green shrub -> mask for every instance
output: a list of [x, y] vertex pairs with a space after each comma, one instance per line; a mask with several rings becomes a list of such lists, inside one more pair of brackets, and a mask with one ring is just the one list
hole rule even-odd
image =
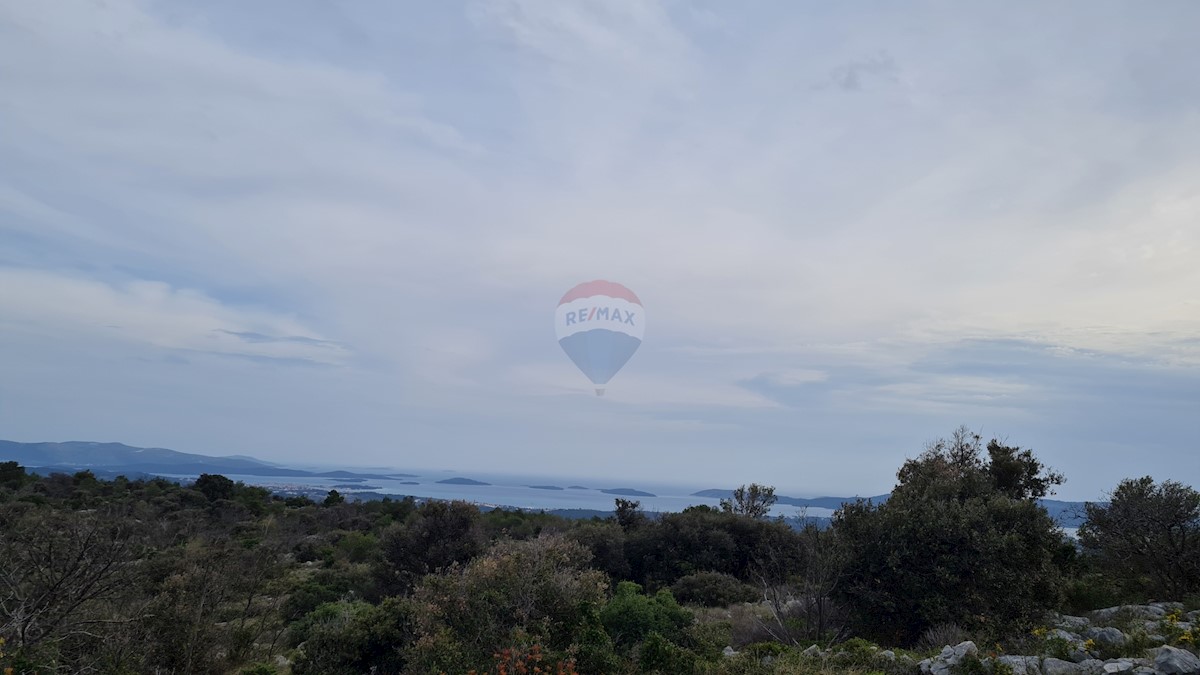
[[732, 644], [731, 625], [729, 621], [696, 621], [684, 630], [684, 635], [678, 644], [691, 650], [704, 659], [713, 660], [721, 657], [724, 647]]
[[413, 607], [406, 599], [391, 599], [378, 606], [359, 601], [324, 604], [304, 619], [302, 650], [291, 668], [295, 675], [327, 675], [354, 674], [366, 672], [403, 672], [405, 667], [404, 651], [413, 641]]
[[571, 651], [577, 667], [581, 673], [608, 673], [615, 672], [621, 667], [621, 660], [615, 650], [615, 644], [593, 613], [585, 623], [581, 630], [577, 632]]
[[1062, 477], [1045, 470], [1029, 451], [990, 442], [984, 456], [980, 437], [961, 428], [950, 440], [936, 441], [919, 458], [906, 462], [898, 474], [899, 482], [886, 501], [878, 505], [862, 501], [844, 506], [834, 517], [834, 532], [847, 547], [848, 560], [840, 593], [852, 610], [852, 623], [858, 632], [891, 645], [910, 645], [917, 641], [925, 630], [939, 623], [957, 623], [969, 630], [984, 630], [994, 635], [1020, 630], [1038, 620], [1046, 611], [1059, 606], [1063, 582], [1056, 564], [1065, 538], [1046, 510], [1037, 503]]
[[687, 675], [698, 670], [698, 660], [695, 654], [688, 650], [674, 644], [661, 634], [651, 631], [639, 647], [637, 661], [640, 673], [661, 673], [665, 675]]
[[879, 651], [879, 647], [873, 643], [862, 638], [855, 637], [833, 646], [833, 652], [841, 654], [845, 654], [853, 658], [857, 661], [868, 661], [874, 658]]
[[689, 611], [680, 607], [668, 590], [662, 589], [652, 597], [642, 594], [641, 586], [632, 582], [620, 582], [613, 597], [600, 612], [600, 619], [609, 635], [621, 646], [630, 646], [640, 641], [653, 631], [672, 641], [680, 638], [682, 629], [692, 623], [693, 617]]
[[1076, 615], [1083, 614], [1097, 609], [1119, 605], [1127, 599], [1119, 590], [1116, 583], [1105, 575], [1095, 572], [1090, 572], [1070, 580], [1065, 587], [1063, 609], [1065, 613]]
[[691, 574], [681, 578], [672, 585], [671, 590], [676, 599], [681, 603], [699, 605], [705, 607], [725, 607], [735, 603], [752, 602], [760, 598], [761, 594], [756, 588], [740, 581], [731, 575], [708, 571]]
[[570, 648], [578, 630], [588, 622], [591, 608], [603, 601], [608, 585], [604, 574], [586, 567], [588, 553], [582, 546], [558, 536], [544, 536], [538, 539], [501, 541], [465, 566], [425, 577], [412, 596], [419, 609], [420, 639], [429, 636], [430, 649], [441, 650], [452, 643], [460, 643], [464, 661], [470, 666], [486, 663], [498, 645], [514, 646], [537, 643], [549, 652], [558, 653]]
[[782, 644], [777, 642], [759, 642], [744, 646], [741, 651], [749, 655], [758, 658], [769, 657], [778, 657], [788, 652], [789, 648]]

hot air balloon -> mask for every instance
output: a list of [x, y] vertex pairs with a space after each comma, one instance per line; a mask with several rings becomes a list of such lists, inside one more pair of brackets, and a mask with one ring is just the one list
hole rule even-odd
[[605, 384], [624, 366], [641, 344], [645, 322], [643, 308], [639, 299], [631, 290], [618, 283], [601, 280], [580, 283], [567, 292], [559, 302], [555, 315], [557, 337], [560, 345], [575, 364], [596, 386], [596, 395], [603, 395]]

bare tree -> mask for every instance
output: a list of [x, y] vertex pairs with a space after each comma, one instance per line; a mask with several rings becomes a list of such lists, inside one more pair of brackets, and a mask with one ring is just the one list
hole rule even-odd
[[771, 615], [759, 626], [774, 639], [787, 644], [797, 644], [802, 641], [831, 643], [845, 637], [847, 615], [845, 606], [837, 599], [837, 591], [843, 576], [844, 554], [832, 530], [822, 529], [810, 521], [796, 535], [788, 537], [767, 537], [754, 559], [753, 573], [763, 590], [765, 605]]
[[136, 615], [114, 616], [110, 610], [120, 604], [112, 601], [128, 589], [130, 575], [140, 552], [131, 525], [112, 515], [93, 512], [66, 512], [14, 504], [0, 515], [0, 548], [5, 552], [0, 558], [0, 632], [16, 649], [27, 649], [45, 643], [80, 637], [103, 639], [99, 632], [105, 624], [122, 623], [136, 619]]

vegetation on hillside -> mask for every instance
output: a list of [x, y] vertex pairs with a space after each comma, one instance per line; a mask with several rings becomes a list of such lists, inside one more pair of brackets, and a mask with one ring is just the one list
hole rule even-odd
[[[1175, 598], [1194, 608], [1200, 596], [1200, 495], [1187, 486], [1144, 478], [1122, 482], [1108, 506], [1090, 505], [1078, 546], [1065, 537], [1037, 501], [1064, 481], [1027, 450], [981, 439], [961, 429], [902, 466], [890, 500], [846, 505], [826, 529], [768, 518], [773, 489], [747, 485], [717, 509], [699, 506], [650, 519], [635, 501], [616, 499], [614, 516], [577, 522], [542, 513], [480, 509], [467, 503], [401, 499], [351, 503], [333, 492], [320, 502], [284, 497], [216, 475], [204, 475], [189, 486], [162, 480], [97, 480], [90, 472], [35, 477], [13, 462], [0, 463], [0, 664], [16, 673], [623, 673], [912, 672], [912, 660], [878, 661], [876, 644], [921, 651], [967, 635], [1002, 649], [1032, 634], [1048, 611], [1078, 612], [1126, 602]], [[801, 653], [814, 643], [823, 649], [820, 660]]]

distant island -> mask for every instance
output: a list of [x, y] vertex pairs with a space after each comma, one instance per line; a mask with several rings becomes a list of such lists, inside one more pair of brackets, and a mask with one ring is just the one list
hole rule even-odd
[[[802, 498], [777, 495], [776, 507], [783, 506], [823, 508], [835, 511], [847, 504], [852, 504], [861, 499], [877, 505], [888, 500], [890, 493], [862, 498], [858, 497], [824, 497]], [[1085, 515], [1082, 502], [1071, 502], [1044, 498], [1037, 500], [1038, 504], [1045, 508], [1051, 517], [1062, 527], [1077, 527], [1085, 521]], [[734, 491], [723, 489], [707, 489], [692, 493], [691, 496], [721, 499], [731, 499]]]
[[491, 485], [490, 483], [479, 481], [473, 479], [462, 477], [455, 477], [447, 479], [436, 481], [440, 484], [465, 485], [478, 486], [487, 486]]
[[565, 490], [562, 487], [553, 485], [530, 485], [526, 486], [533, 489], [546, 490]]
[[568, 487], [568, 489], [579, 490], [587, 490], [591, 488], [589, 488], [585, 486], [576, 485], [572, 485]]
[[379, 486], [372, 486], [357, 484], [339, 484], [331, 486], [334, 489], [366, 490], [374, 490], [383, 489]]
[[639, 490], [627, 488], [618, 488], [614, 489], [601, 489], [600, 492], [607, 494], [623, 496], [646, 497], [658, 497], [655, 494]]
[[403, 485], [419, 485], [420, 483], [416, 481], [399, 481], [398, 484]]

